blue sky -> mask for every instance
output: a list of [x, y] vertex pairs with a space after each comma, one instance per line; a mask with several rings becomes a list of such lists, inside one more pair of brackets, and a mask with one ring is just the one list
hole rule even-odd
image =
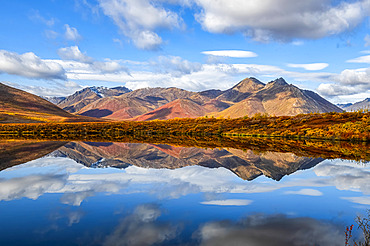
[[210, 89], [227, 89], [245, 77], [255, 77], [265, 83], [280, 77], [301, 88], [313, 90], [335, 103], [355, 102], [370, 97], [370, 0], [333, 1], [327, 0], [308, 0], [304, 1], [286, 0], [217, 0], [56, 0], [12, 1], [2, 1], [0, 11], [0, 81], [42, 96], [57, 96], [68, 95], [86, 86], [126, 86], [131, 89], [146, 87], [177, 87], [194, 91]]

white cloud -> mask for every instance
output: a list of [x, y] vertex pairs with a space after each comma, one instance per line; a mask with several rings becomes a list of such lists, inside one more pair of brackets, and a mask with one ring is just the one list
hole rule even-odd
[[49, 39], [56, 39], [59, 35], [60, 34], [52, 30], [45, 30], [45, 32], [44, 32], [46, 37]]
[[306, 70], [312, 71], [325, 69], [325, 68], [329, 66], [329, 64], [325, 63], [311, 63], [307, 64], [287, 64], [288, 67], [297, 68], [302, 68]]
[[67, 24], [64, 25], [65, 30], [65, 34], [64, 35], [67, 40], [76, 41], [80, 40], [82, 38], [81, 35], [80, 35], [75, 27], [71, 27]]
[[323, 193], [317, 190], [313, 189], [300, 189], [302, 190], [294, 191], [286, 191], [285, 194], [293, 194], [298, 195], [315, 196], [322, 196], [323, 194]]
[[214, 33], [225, 33], [242, 32], [251, 37], [255, 40], [264, 42], [273, 39], [283, 41], [289, 41], [294, 38], [307, 39], [316, 39], [340, 33], [344, 31], [352, 29], [358, 25], [370, 13], [370, 0], [365, 0], [346, 2], [342, 2], [336, 5], [331, 5], [331, 1], [327, 0], [314, 0], [302, 1], [280, 0], [262, 0], [257, 2], [252, 0], [220, 0], [216, 2], [208, 0], [194, 0], [203, 9], [196, 17], [205, 30]]
[[47, 87], [40, 85], [27, 85], [10, 82], [5, 81], [4, 83], [8, 85], [28, 92], [39, 96], [63, 96], [70, 95], [77, 91], [77, 90], [81, 90], [83, 87], [75, 82], [71, 81], [64, 81], [64, 83], [61, 83], [55, 82]]
[[203, 54], [215, 56], [229, 57], [238, 58], [246, 58], [255, 57], [259, 56], [255, 53], [250, 51], [238, 50], [218, 50], [216, 51], [206, 51], [200, 52]]
[[362, 68], [360, 69], [347, 69], [343, 70], [340, 74], [333, 74], [328, 78], [332, 81], [336, 81], [338, 83], [326, 83], [320, 84], [317, 90], [320, 93], [327, 96], [353, 95], [356, 94], [369, 91], [370, 89], [370, 68]]
[[162, 43], [162, 39], [155, 31], [156, 29], [163, 28], [167, 29], [178, 28], [182, 27], [182, 19], [175, 13], [160, 6], [160, 2], [154, 2], [147, 0], [99, 0], [101, 8], [106, 15], [113, 19], [113, 20], [123, 34], [132, 40], [136, 47], [147, 50], [154, 50], [159, 48]]
[[347, 62], [354, 63], [370, 63], [370, 55], [365, 55], [367, 56], [363, 56], [348, 60], [347, 61]]
[[29, 78], [40, 79], [58, 79], [65, 80], [66, 78], [65, 71], [62, 66], [55, 62], [47, 60], [43, 60], [31, 52], [26, 53], [22, 54], [18, 54], [14, 52], [10, 52], [5, 50], [0, 50], [0, 73], [4, 73], [16, 75], [25, 77]]
[[50, 27], [54, 25], [56, 21], [56, 20], [57, 19], [53, 18], [48, 19], [40, 15], [39, 11], [37, 10], [32, 10], [30, 15], [29, 16], [30, 20], [43, 23], [44, 24]]
[[65, 60], [69, 60], [78, 61], [84, 63], [90, 63], [94, 60], [92, 58], [83, 53], [79, 50], [78, 46], [70, 46], [72, 47], [67, 47], [61, 48], [58, 50], [58, 54], [61, 58]]
[[201, 202], [201, 204], [207, 205], [211, 205], [228, 206], [245, 206], [249, 205], [254, 201], [243, 199], [227, 199], [225, 200], [214, 200]]
[[365, 46], [366, 47], [370, 46], [370, 35], [368, 34], [367, 34], [364, 39], [365, 43], [364, 47]]
[[123, 71], [128, 74], [128, 69], [118, 61], [107, 59], [106, 58], [104, 62], [100, 61], [96, 61], [92, 58], [83, 53], [79, 50], [78, 46], [73, 46], [69, 47], [60, 48], [58, 51], [59, 56], [64, 60], [62, 61], [54, 60], [54, 62], [58, 63], [63, 66], [65, 70], [75, 73], [75, 72], [80, 73], [88, 73], [97, 72], [101, 74], [112, 73], [117, 73]]
[[151, 64], [157, 68], [159, 72], [165, 73], [169, 73], [173, 76], [178, 77], [186, 74], [190, 74], [201, 70], [203, 66], [200, 63], [196, 62], [191, 62], [182, 58], [178, 56], [159, 56], [157, 60]]
[[317, 91], [321, 94], [325, 96], [331, 96], [346, 95], [350, 95], [358, 93], [358, 89], [352, 86], [346, 86], [338, 84], [335, 84], [323, 83], [318, 86]]

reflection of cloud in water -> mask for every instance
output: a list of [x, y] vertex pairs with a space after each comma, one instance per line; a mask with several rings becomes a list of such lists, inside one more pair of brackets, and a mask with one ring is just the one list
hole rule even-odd
[[157, 220], [161, 213], [159, 206], [152, 204], [146, 204], [142, 205], [139, 205], [132, 214], [124, 218], [115, 229], [113, 233], [107, 236], [103, 245], [108, 246], [122, 245], [133, 246], [141, 246], [157, 244], [170, 240], [176, 237], [178, 229], [178, 226], [174, 226], [169, 223], [158, 222]]
[[361, 192], [365, 194], [370, 194], [370, 172], [369, 168], [362, 168], [354, 163], [349, 163], [353, 165], [341, 165], [339, 160], [334, 163], [326, 162], [322, 165], [318, 165], [314, 170], [315, 174], [323, 177], [325, 176], [331, 178], [326, 182], [336, 186], [337, 189], [342, 190], [347, 190]]
[[201, 204], [207, 205], [211, 205], [228, 206], [246, 206], [252, 203], [254, 201], [243, 199], [226, 199], [224, 200], [213, 200], [201, 202]]
[[368, 197], [343, 197], [341, 198], [349, 201], [350, 201], [354, 203], [357, 203], [363, 205], [370, 205], [370, 197], [366, 196]]
[[290, 245], [294, 246], [309, 245], [329, 245], [334, 246], [339, 245], [343, 245], [344, 237], [343, 228], [325, 222], [303, 217], [297, 218], [290, 218], [280, 215], [266, 216], [259, 214], [248, 217], [238, 222], [223, 221], [215, 222], [209, 222], [201, 226], [195, 236], [200, 238], [202, 245], [222, 246], [226, 245], [271, 246], [283, 246]]
[[53, 175], [51, 174], [49, 175], [33, 175], [21, 177], [17, 177], [12, 179], [4, 180], [5, 179], [0, 180], [0, 200], [8, 201], [18, 199], [25, 197], [32, 199], [36, 199], [50, 189], [55, 190], [61, 190], [67, 181], [67, 176], [62, 174]]
[[[149, 169], [131, 166], [123, 170], [110, 168], [104, 169], [89, 169], [69, 159], [48, 157], [40, 159], [0, 172], [0, 200], [12, 200], [24, 197], [35, 199], [44, 193], [63, 193], [61, 203], [78, 206], [88, 197], [94, 196], [97, 192], [110, 194], [117, 193], [134, 193], [138, 192], [153, 194], [159, 198], [178, 198], [190, 194], [202, 193], [207, 194], [238, 193], [261, 193], [270, 192], [284, 188], [292, 191], [285, 191], [286, 194], [313, 195], [322, 195], [320, 191], [311, 187], [319, 187], [336, 186], [339, 190], [361, 191], [366, 194], [370, 193], [370, 170], [352, 163], [340, 161], [332, 162], [326, 161], [316, 166], [312, 171], [318, 176], [310, 176], [300, 175], [301, 172], [286, 178], [282, 183], [267, 179], [257, 179], [249, 183], [236, 177], [231, 171], [223, 168], [209, 168], [197, 166], [190, 166], [173, 170], [167, 169]], [[296, 186], [304, 187], [296, 192]], [[223, 200], [215, 198], [210, 200]], [[355, 199], [349, 200], [355, 202]]]
[[317, 190], [313, 189], [300, 189], [302, 190], [294, 191], [286, 191], [285, 194], [304, 195], [307, 196], [322, 196], [323, 194], [323, 193]]
[[113, 182], [103, 182], [101, 181], [97, 182], [88, 182], [81, 186], [75, 188], [76, 184], [71, 186], [70, 184], [68, 184], [64, 187], [65, 192], [63, 196], [61, 197], [61, 201], [63, 204], [67, 204], [75, 206], [80, 206], [80, 205], [86, 198], [94, 196], [97, 192], [113, 193], [117, 193], [121, 189], [125, 187], [125, 186], [126, 185]]

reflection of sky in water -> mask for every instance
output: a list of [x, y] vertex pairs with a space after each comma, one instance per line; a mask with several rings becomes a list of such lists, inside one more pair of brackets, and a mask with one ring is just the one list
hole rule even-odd
[[31, 244], [50, 245], [60, 241], [66, 244], [101, 245], [148, 245], [155, 244], [182, 245], [186, 243], [209, 245], [236, 245], [243, 242], [249, 245], [301, 245], [302, 241], [325, 245], [344, 245], [344, 227], [350, 225], [358, 212], [362, 213], [370, 204], [370, 168], [348, 161], [325, 161], [308, 170], [298, 171], [277, 181], [261, 176], [252, 181], [244, 181], [227, 169], [192, 166], [172, 170], [166, 169], [148, 169], [132, 166], [125, 169], [106, 168], [100, 169], [90, 169], [67, 158], [44, 157], [0, 172], [0, 225], [2, 229], [0, 233], [0, 245], [14, 244], [23, 245]]

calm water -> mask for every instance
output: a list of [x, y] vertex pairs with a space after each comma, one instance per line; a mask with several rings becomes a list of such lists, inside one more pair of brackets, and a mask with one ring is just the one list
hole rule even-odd
[[289, 153], [256, 153], [234, 149], [206, 149], [175, 147], [164, 145], [121, 143], [95, 143], [81, 142], [51, 143], [6, 143], [6, 149], [14, 145], [14, 151], [7, 152], [7, 157], [2, 158], [0, 177], [0, 245], [289, 245], [344, 245], [344, 228], [354, 223], [355, 215], [362, 214], [370, 207], [370, 169], [367, 165], [350, 161], [317, 159], [297, 156]]

